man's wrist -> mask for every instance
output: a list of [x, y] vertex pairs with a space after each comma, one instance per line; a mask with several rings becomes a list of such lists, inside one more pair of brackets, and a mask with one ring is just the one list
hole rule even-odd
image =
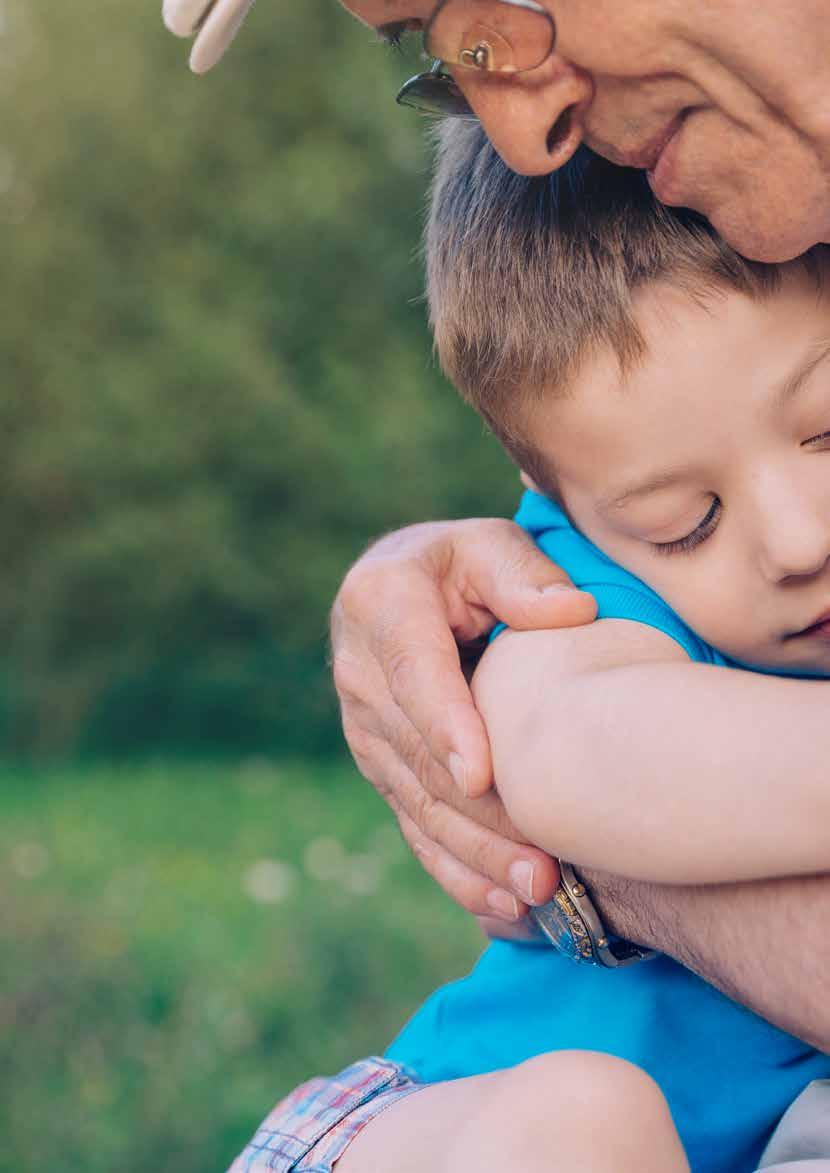
[[633, 940], [621, 937], [613, 931], [605, 921], [582, 875], [575, 870], [572, 864], [559, 859], [560, 882], [551, 900], [545, 904], [531, 908], [531, 918], [549, 941], [563, 954], [575, 961], [610, 968], [616, 968], [652, 958], [655, 952]]
[[579, 873], [608, 931], [617, 937], [659, 952], [665, 952], [665, 933], [658, 924], [656, 895], [658, 891], [655, 885], [618, 876], [593, 869], [579, 868]]

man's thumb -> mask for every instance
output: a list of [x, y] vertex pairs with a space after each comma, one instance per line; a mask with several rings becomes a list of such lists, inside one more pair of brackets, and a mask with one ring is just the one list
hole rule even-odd
[[516, 630], [529, 630], [576, 626], [590, 623], [596, 618], [597, 606], [593, 596], [575, 587], [566, 573], [545, 555], [525, 532], [513, 523], [508, 523], [495, 541], [490, 542], [486, 558], [481, 565], [480, 589], [483, 603], [499, 621]]

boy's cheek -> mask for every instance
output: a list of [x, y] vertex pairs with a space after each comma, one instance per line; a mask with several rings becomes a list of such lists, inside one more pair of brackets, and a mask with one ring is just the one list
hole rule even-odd
[[722, 591], [699, 589], [693, 598], [682, 602], [670, 602], [686, 623], [703, 641], [712, 646], [729, 658], [740, 661], [752, 661], [762, 654], [766, 641], [760, 629], [751, 603], [747, 601], [745, 605], [730, 592], [728, 596]]
[[748, 609], [736, 597], [737, 591], [720, 589], [728, 580], [727, 576], [711, 569], [706, 573], [697, 574], [689, 561], [695, 557], [693, 553], [688, 555], [680, 554], [666, 555], [665, 559], [673, 564], [661, 571], [659, 566], [654, 574], [641, 576], [701, 639], [731, 657], [736, 658], [739, 647], [745, 655], [750, 644], [758, 640], [752, 641], [752, 620]]

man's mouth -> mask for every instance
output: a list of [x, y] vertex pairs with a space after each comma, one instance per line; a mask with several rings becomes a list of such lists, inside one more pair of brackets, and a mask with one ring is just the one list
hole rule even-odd
[[683, 110], [662, 127], [660, 131], [635, 148], [624, 150], [602, 147], [597, 149], [611, 161], [620, 166], [646, 171], [651, 174], [655, 171], [666, 148], [680, 129], [689, 111]]

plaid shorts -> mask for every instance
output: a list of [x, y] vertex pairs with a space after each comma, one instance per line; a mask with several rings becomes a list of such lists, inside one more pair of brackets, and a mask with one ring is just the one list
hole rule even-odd
[[350, 1142], [365, 1125], [392, 1104], [423, 1087], [407, 1070], [396, 1064], [380, 1058], [367, 1058], [352, 1065], [335, 1077], [314, 1079], [300, 1086], [274, 1108], [230, 1169], [230, 1173], [332, 1173], [334, 1162], [342, 1156]]

